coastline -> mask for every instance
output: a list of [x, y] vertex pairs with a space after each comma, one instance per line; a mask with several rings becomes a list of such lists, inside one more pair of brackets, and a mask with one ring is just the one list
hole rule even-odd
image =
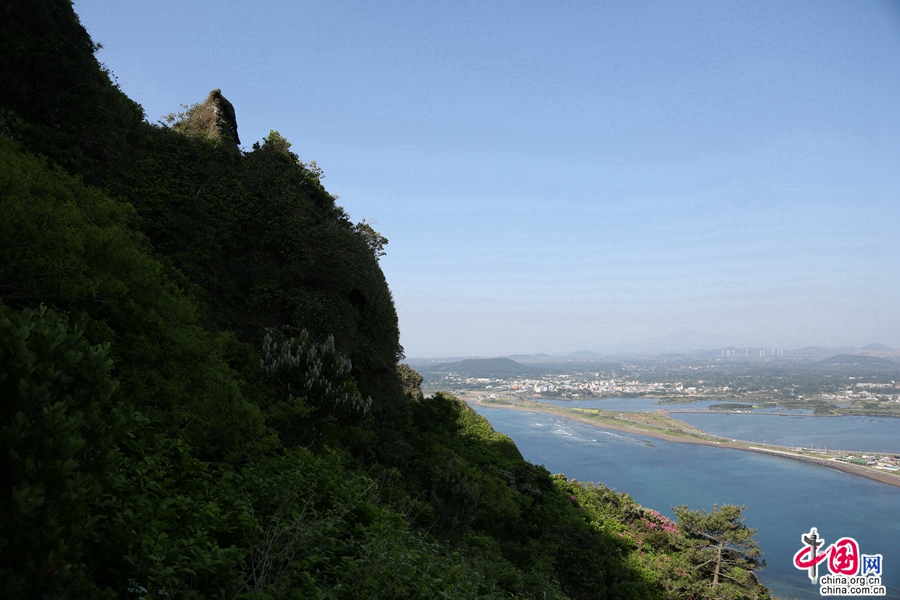
[[599, 423], [563, 410], [555, 410], [551, 408], [528, 406], [519, 406], [507, 404], [484, 404], [472, 398], [462, 398], [468, 404], [477, 404], [482, 407], [537, 412], [550, 414], [593, 426], [598, 428], [651, 437], [671, 442], [704, 445], [720, 448], [727, 448], [791, 459], [814, 464], [861, 477], [896, 487], [900, 487], [900, 477], [880, 472], [864, 467], [806, 455], [798, 455], [760, 447], [749, 442], [728, 442], [679, 437], [626, 425]]

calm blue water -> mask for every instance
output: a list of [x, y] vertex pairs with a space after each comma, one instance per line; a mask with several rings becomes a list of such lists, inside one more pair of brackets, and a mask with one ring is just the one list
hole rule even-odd
[[[618, 410], [636, 412], [664, 410], [673, 411], [684, 409], [694, 410], [699, 409], [706, 409], [713, 405], [728, 403], [742, 404], [731, 400], [703, 400], [685, 403], [661, 403], [661, 398], [646, 397], [644, 398], [616, 398], [563, 400], [548, 398], [539, 398], [538, 402], [563, 406], [590, 408], [606, 410]], [[813, 411], [809, 409], [792, 409], [780, 408], [751, 409], [749, 402], [746, 410], [750, 412], [777, 412], [781, 414], [803, 414], [812, 415]]]
[[843, 536], [855, 538], [864, 554], [882, 554], [884, 558], [884, 582], [888, 587], [888, 598], [900, 597], [900, 489], [823, 467], [792, 460], [714, 447], [674, 443], [611, 431], [541, 413], [474, 406], [497, 430], [511, 436], [526, 459], [579, 480], [599, 482], [632, 496], [639, 503], [673, 517], [671, 507], [686, 504], [695, 509], [712, 509], [714, 503], [746, 504], [745, 523], [758, 529], [757, 537], [769, 565], [759, 573], [761, 581], [780, 597], [807, 599], [818, 598], [818, 587], [811, 586], [805, 572], [793, 568], [792, 556], [800, 547], [800, 536], [815, 525], [828, 544]]
[[830, 449], [841, 449], [854, 452], [867, 451], [900, 454], [900, 418], [876, 418], [856, 416], [826, 417], [715, 413], [676, 413], [671, 416], [713, 434], [744, 440], [808, 447], [819, 447], [826, 446]]
[[[865, 451], [900, 454], [900, 419], [892, 418], [849, 416], [833, 417], [814, 417], [809, 414], [798, 414], [793, 411], [784, 411], [784, 414], [722, 413], [673, 413], [672, 417], [682, 420], [711, 434], [737, 439], [789, 446], [822, 447], [858, 452]], [[648, 398], [630, 399], [578, 400], [566, 401], [542, 399], [542, 403], [564, 406], [609, 410], [645, 411], [689, 409], [704, 409], [713, 404], [721, 404], [721, 400], [703, 401], [694, 403], [659, 405], [657, 399]]]

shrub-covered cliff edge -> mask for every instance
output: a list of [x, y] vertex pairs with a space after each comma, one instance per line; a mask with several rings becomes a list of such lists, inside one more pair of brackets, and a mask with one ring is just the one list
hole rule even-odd
[[96, 49], [67, 0], [0, 2], [0, 453], [0, 596], [21, 598], [766, 598], [751, 569], [761, 561], [753, 543], [710, 540], [710, 526], [745, 534], [738, 512], [686, 515], [681, 526], [602, 486], [580, 484], [525, 462], [512, 441], [451, 395], [421, 396], [418, 374], [403, 365], [395, 308], [377, 258], [385, 241], [364, 222], [355, 224], [323, 186], [319, 169], [302, 163], [276, 131], [244, 153], [238, 147], [234, 110], [218, 89], [165, 126], [147, 124], [141, 107], [118, 90], [93, 56]]

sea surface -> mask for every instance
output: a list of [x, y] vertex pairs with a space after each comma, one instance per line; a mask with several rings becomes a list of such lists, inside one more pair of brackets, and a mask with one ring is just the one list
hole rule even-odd
[[[605, 410], [618, 410], [635, 412], [642, 411], [675, 410], [688, 409], [707, 409], [711, 406], [729, 403], [740, 404], [734, 401], [718, 399], [689, 402], [665, 403], [660, 398], [652, 397], [642, 397], [640, 398], [616, 398], [563, 400], [551, 398], [539, 398], [538, 402], [566, 406], [592, 408], [597, 408]], [[782, 414], [813, 414], [812, 409], [788, 409], [779, 407], [775, 410]], [[748, 402], [746, 412], [773, 412], [772, 408], [760, 409], [752, 409]]]
[[[801, 547], [801, 536], [815, 526], [827, 545], [842, 537], [853, 537], [859, 544], [861, 553], [883, 555], [883, 583], [888, 586], [887, 598], [900, 599], [900, 489], [825, 467], [793, 460], [723, 448], [671, 442], [608, 430], [543, 413], [476, 406], [472, 407], [489, 420], [495, 429], [511, 437], [527, 460], [579, 480], [597, 482], [632, 496], [639, 503], [674, 518], [671, 508], [685, 503], [693, 509], [712, 509], [715, 503], [746, 505], [745, 524], [758, 530], [756, 536], [768, 565], [758, 575], [777, 597], [806, 599], [819, 598], [819, 588], [811, 584], [806, 573], [793, 567], [793, 556]], [[598, 402], [635, 402], [630, 399]], [[751, 419], [760, 415], [745, 415]]]
[[[775, 411], [766, 408], [764, 415], [758, 410], [739, 413], [717, 413], [671, 412], [672, 416], [712, 434], [737, 439], [778, 445], [817, 448], [839, 449], [854, 453], [867, 451], [900, 455], [900, 418], [855, 416], [817, 417], [811, 415], [811, 411], [787, 410], [782, 409]], [[708, 400], [683, 404], [659, 404], [657, 398], [570, 400], [540, 399], [541, 403], [570, 407], [641, 412], [664, 410], [671, 411], [705, 409], [714, 404], [722, 404], [722, 400]]]

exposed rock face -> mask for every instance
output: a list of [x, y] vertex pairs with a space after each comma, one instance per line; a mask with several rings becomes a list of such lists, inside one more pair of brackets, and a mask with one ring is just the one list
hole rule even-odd
[[219, 130], [221, 134], [232, 137], [238, 145], [241, 143], [237, 131], [238, 128], [234, 108], [232, 104], [222, 95], [221, 90], [217, 88], [211, 91], [204, 104], [210, 106], [216, 117], [216, 126]]
[[222, 94], [218, 88], [211, 91], [203, 102], [190, 108], [181, 120], [172, 127], [188, 135], [196, 135], [213, 139], [232, 140], [235, 144], [240, 144], [234, 107]]

